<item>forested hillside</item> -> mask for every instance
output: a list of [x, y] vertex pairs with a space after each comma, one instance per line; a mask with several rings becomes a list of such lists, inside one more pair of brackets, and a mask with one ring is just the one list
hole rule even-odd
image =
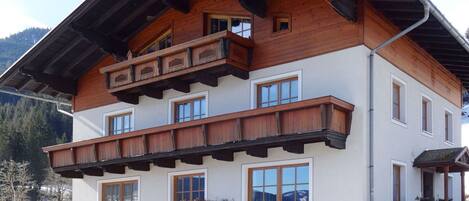
[[[72, 125], [72, 119], [57, 112], [53, 104], [26, 99], [0, 93], [0, 161], [7, 160], [13, 160], [19, 162], [29, 162], [29, 170], [35, 183], [39, 186], [43, 183], [47, 174], [47, 170], [49, 166], [47, 156], [42, 152], [41, 147], [69, 141], [71, 139]], [[0, 40], [0, 73], [6, 69], [47, 33], [49, 29], [31, 28], [21, 32]], [[30, 193], [31, 200], [39, 200], [37, 190]]]

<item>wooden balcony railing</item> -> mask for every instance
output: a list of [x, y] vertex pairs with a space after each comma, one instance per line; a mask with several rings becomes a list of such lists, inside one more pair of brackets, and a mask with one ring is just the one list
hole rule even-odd
[[105, 74], [109, 92], [121, 99], [121, 101], [136, 104], [140, 95], [146, 95], [155, 98], [162, 99], [162, 91], [168, 89], [173, 89], [187, 93], [190, 91], [189, 84], [196, 82], [200, 82], [212, 86], [217, 86], [217, 78], [223, 76], [231, 74], [243, 79], [247, 79], [251, 57], [251, 50], [254, 45], [252, 40], [244, 38], [228, 31], [213, 34], [168, 48], [137, 57], [129, 56], [128, 60], [109, 66], [101, 68], [100, 72]]
[[353, 105], [331, 96], [327, 96], [273, 107], [256, 109], [212, 117], [198, 120], [135, 131], [124, 134], [93, 139], [43, 148], [49, 155], [51, 165], [55, 171], [67, 177], [80, 177], [82, 173], [98, 176], [104, 171], [116, 173], [115, 168], [127, 166], [132, 169], [147, 170], [150, 162], [163, 167], [174, 167], [174, 160], [179, 159], [183, 162], [193, 164], [203, 164], [202, 156], [211, 155], [215, 159], [233, 161], [233, 152], [245, 151], [250, 155], [260, 157], [267, 157], [267, 148], [281, 146], [287, 151], [302, 154], [304, 143], [323, 142], [328, 146], [339, 149], [345, 149], [345, 141], [350, 131]]

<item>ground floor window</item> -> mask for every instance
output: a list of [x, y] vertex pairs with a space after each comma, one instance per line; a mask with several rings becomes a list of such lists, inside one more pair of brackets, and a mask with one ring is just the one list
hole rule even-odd
[[393, 191], [392, 200], [395, 201], [405, 201], [405, 166], [400, 164], [393, 164], [393, 168], [392, 175], [393, 175], [392, 180], [392, 187]]
[[297, 164], [295, 165], [273, 166], [266, 167], [252, 168], [248, 170], [249, 174], [249, 201], [309, 201], [309, 164]]
[[138, 201], [138, 181], [134, 180], [136, 181], [115, 182], [109, 183], [103, 183], [102, 186], [102, 201]]

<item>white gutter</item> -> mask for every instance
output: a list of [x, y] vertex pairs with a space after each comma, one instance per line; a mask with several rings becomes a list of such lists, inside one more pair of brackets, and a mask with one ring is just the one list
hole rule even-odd
[[369, 169], [369, 200], [374, 201], [374, 56], [378, 51], [394, 42], [408, 33], [426, 22], [429, 18], [430, 14], [430, 10], [434, 9], [432, 8], [427, 0], [420, 0], [424, 7], [424, 17], [420, 20], [386, 41], [379, 45], [375, 48], [371, 50], [369, 57], [369, 123]]

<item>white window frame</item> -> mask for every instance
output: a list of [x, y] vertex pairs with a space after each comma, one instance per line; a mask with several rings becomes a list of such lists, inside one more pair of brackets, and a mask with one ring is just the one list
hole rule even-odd
[[169, 99], [168, 112], [168, 124], [172, 124], [176, 122], [174, 122], [175, 109], [174, 105], [175, 103], [199, 97], [205, 97], [205, 103], [206, 113], [206, 117], [209, 117], [209, 92], [207, 91], [202, 91], [204, 92], [200, 92], [182, 96], [177, 97]]
[[[453, 144], [454, 146], [455, 142], [454, 123], [454, 114], [452, 111], [447, 108], [444, 109], [443, 123], [444, 121], [443, 128], [443, 135], [445, 143], [452, 146]], [[446, 123], [446, 119], [445, 117], [447, 113], [451, 116], [449, 124], [449, 130], [450, 138], [452, 139], [447, 140], [446, 137], [445, 129]]]
[[128, 108], [120, 110], [118, 110], [106, 113], [103, 116], [103, 124], [102, 135], [105, 136], [109, 136], [109, 117], [118, 115], [120, 114], [131, 113], [131, 131], [134, 131], [135, 129], [135, 108], [131, 107], [133, 108]]
[[256, 168], [268, 167], [273, 166], [281, 166], [307, 163], [309, 166], [309, 200], [307, 201], [313, 201], [313, 185], [314, 187], [313, 180], [314, 177], [313, 172], [313, 158], [306, 158], [302, 159], [286, 160], [281, 161], [277, 161], [265, 162], [249, 164], [243, 164], [242, 167], [242, 197], [241, 201], [248, 201], [249, 184], [249, 169]]
[[173, 201], [174, 191], [174, 177], [178, 176], [196, 174], [204, 174], [205, 178], [204, 186], [205, 190], [204, 195], [204, 200], [208, 200], [208, 173], [207, 169], [196, 169], [192, 170], [182, 171], [173, 172], [169, 172], [168, 175], [168, 201]]
[[110, 179], [98, 180], [97, 183], [98, 192], [97, 195], [97, 200], [100, 201], [101, 201], [102, 195], [102, 188], [103, 184], [110, 183], [118, 182], [135, 181], [135, 180], [137, 181], [138, 189], [138, 201], [142, 200], [141, 199], [141, 185], [140, 176], [137, 176], [133, 177], [126, 177]]
[[297, 77], [298, 81], [298, 101], [302, 101], [302, 70], [298, 70], [298, 71], [289, 72], [272, 76], [251, 80], [251, 109], [253, 109], [257, 108], [257, 87], [258, 85], [271, 82], [290, 78]]
[[[422, 134], [426, 136], [433, 137], [433, 116], [433, 100], [428, 96], [424, 94], [421, 94], [420, 111], [420, 129]], [[430, 110], [427, 112], [427, 122], [429, 129], [429, 131], [425, 131], [423, 128], [422, 122], [423, 116], [422, 103], [425, 99], [429, 104], [428, 108], [426, 109]]]
[[[407, 128], [407, 83], [393, 74], [391, 74], [390, 89], [390, 118], [392, 122], [403, 127]], [[400, 120], [394, 119], [393, 114], [393, 86], [396, 82], [400, 87], [400, 110], [401, 118]]]
[[405, 162], [394, 160], [393, 161], [392, 159], [390, 169], [391, 167], [390, 176], [391, 180], [390, 178], [391, 183], [390, 188], [390, 199], [391, 201], [393, 197], [394, 187], [393, 183], [394, 165], [399, 166], [401, 169], [400, 173], [401, 173], [400, 177], [401, 185], [400, 189], [401, 195], [401, 201], [407, 201], [407, 165]]

